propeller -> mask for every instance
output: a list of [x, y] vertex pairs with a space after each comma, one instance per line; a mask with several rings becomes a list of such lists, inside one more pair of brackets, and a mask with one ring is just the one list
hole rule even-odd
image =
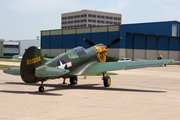
[[119, 42], [119, 41], [123, 39], [120, 37], [116, 39], [109, 44], [106, 48], [109, 48], [113, 46]]
[[84, 41], [87, 43], [92, 46], [96, 45], [96, 44], [89, 40], [85, 38], [84, 37]]
[[[116, 39], [109, 44], [106, 48], [109, 48], [116, 44], [121, 40], [123, 39], [120, 37]], [[84, 37], [84, 41], [90, 45], [92, 46], [96, 45], [96, 44], [89, 40], [85, 38]]]

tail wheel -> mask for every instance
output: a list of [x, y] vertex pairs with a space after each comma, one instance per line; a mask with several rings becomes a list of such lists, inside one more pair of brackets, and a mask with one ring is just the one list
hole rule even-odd
[[73, 77], [71, 77], [70, 80], [70, 82], [72, 85], [77, 84], [78, 80], [77, 76]]
[[111, 78], [108, 76], [104, 76], [103, 79], [104, 87], [109, 87], [111, 84]]
[[43, 92], [44, 91], [44, 87], [41, 85], [39, 88], [39, 92]]

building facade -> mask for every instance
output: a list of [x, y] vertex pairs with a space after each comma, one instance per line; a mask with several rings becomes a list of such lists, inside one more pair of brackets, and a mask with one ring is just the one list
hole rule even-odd
[[1, 45], [0, 50], [0, 54], [1, 58], [2, 56], [6, 57], [15, 56], [13, 55], [18, 55], [20, 50], [20, 42], [18, 41], [6, 41], [2, 40], [1, 42], [0, 40], [0, 47]]
[[88, 10], [84, 10], [80, 11], [67, 13], [65, 13], [61, 15], [61, 28], [64, 29], [80, 28], [89, 27], [101, 26], [112, 25], [116, 25], [121, 24], [122, 16], [122, 14], [111, 13], [105, 12], [96, 11]]
[[12, 40], [8, 41], [0, 40], [0, 57], [11, 57], [15, 55], [20, 55], [24, 54], [25, 50], [29, 48], [31, 46], [35, 46], [40, 48], [40, 42], [42, 41], [38, 40], [18, 40], [14, 41]]
[[85, 28], [69, 29], [49, 30], [45, 31], [41, 31], [41, 51], [43, 56], [49, 56], [53, 57], [60, 54], [64, 51], [65, 45], [67, 49], [71, 49], [78, 46], [82, 46], [86, 48], [91, 47], [84, 41], [84, 37], [92, 41], [97, 44], [100, 43], [107, 45], [117, 38], [122, 36], [122, 40], [117, 44], [110, 48], [109, 49], [108, 56], [119, 58], [127, 57], [133, 60], [140, 59], [145, 59], [149, 60], [156, 59], [158, 55], [162, 55], [164, 59], [171, 59], [180, 60], [180, 32], [179, 30], [180, 22], [176, 21], [168, 21], [164, 22], [153, 22], [149, 23], [129, 24], [125, 24], [108, 26], [92, 27]]

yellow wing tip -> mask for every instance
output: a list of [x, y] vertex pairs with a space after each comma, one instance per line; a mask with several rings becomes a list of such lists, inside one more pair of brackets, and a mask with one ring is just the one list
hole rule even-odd
[[87, 38], [84, 38], [84, 42], [86, 39]]
[[123, 37], [120, 37], [120, 41], [122, 38]]

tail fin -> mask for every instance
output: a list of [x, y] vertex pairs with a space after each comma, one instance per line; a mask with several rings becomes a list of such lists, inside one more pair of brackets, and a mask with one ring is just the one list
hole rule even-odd
[[37, 47], [33, 46], [31, 47], [29, 47], [25, 52], [21, 61], [20, 71], [22, 80], [27, 83], [34, 83], [38, 82], [35, 76], [35, 72], [36, 68], [42, 65], [47, 61], [45, 60], [44, 59], [41, 54]]

